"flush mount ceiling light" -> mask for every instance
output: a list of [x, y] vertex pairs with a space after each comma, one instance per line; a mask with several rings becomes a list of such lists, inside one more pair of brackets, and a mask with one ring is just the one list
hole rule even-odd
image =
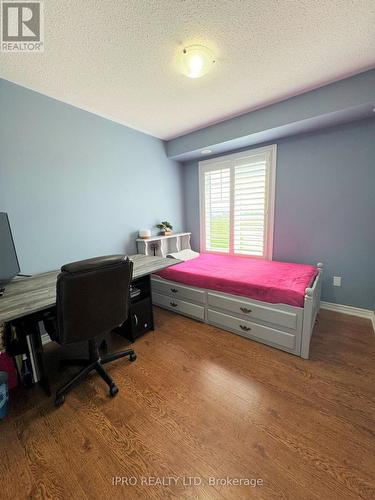
[[200, 45], [193, 45], [185, 47], [182, 51], [181, 58], [181, 72], [186, 76], [193, 79], [201, 77], [208, 73], [211, 68], [215, 62], [214, 54], [210, 49], [204, 46]]
[[203, 149], [202, 151], [201, 149], [201, 154], [205, 154], [204, 155], [212, 153], [212, 150], [210, 149]]

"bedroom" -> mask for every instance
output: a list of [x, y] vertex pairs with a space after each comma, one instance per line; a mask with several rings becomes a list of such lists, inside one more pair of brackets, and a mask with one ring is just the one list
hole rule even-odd
[[[15, 1], [2, 4], [2, 19], [10, 22], [2, 32], [0, 68], [0, 211], [3, 215], [0, 284], [5, 290], [0, 299], [0, 384], [7, 396], [0, 422], [1, 474], [5, 498], [52, 497], [201, 498], [373, 498], [375, 489], [372, 428], [374, 420], [375, 200], [375, 9], [368, 0], [307, 2], [241, 1], [74, 2], [38, 1], [25, 13]], [[118, 288], [104, 293], [98, 275], [86, 289], [81, 274], [100, 270], [80, 261], [110, 254], [130, 256], [132, 263], [121, 258], [102, 263], [107, 272], [118, 266], [133, 281], [126, 312], [115, 311]], [[58, 336], [56, 309], [68, 307], [62, 284], [77, 276], [78, 289], [69, 311], [75, 343]], [[61, 359], [87, 357], [87, 340], [96, 374], [80, 378], [78, 385], [59, 391], [80, 369], [58, 366]], [[130, 318], [123, 330], [97, 336], [97, 345], [82, 331], [89, 316], [93, 332], [110, 308], [115, 322], [107, 331]], [[21, 51], [12, 20], [14, 15], [44, 43]], [[107, 363], [111, 398], [98, 364], [120, 351], [127, 357]], [[183, 250], [195, 257], [182, 263], [165, 255]], [[159, 235], [161, 220], [171, 222], [173, 234]], [[18, 366], [16, 360], [24, 351], [36, 352]], [[16, 271], [6, 276], [11, 251]], [[89, 308], [84, 300], [91, 294], [99, 306]], [[32, 384], [24, 383], [25, 369], [31, 371]], [[26, 14], [41, 21], [38, 30]]]

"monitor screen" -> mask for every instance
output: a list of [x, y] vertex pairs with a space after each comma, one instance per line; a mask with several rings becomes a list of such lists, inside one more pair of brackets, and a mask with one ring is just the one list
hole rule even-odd
[[8, 217], [6, 213], [0, 211], [0, 284], [6, 283], [18, 274], [20, 270], [17, 256], [14, 244], [10, 226]]

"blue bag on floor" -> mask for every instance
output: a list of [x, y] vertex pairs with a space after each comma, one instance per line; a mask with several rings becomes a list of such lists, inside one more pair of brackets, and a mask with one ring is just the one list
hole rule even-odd
[[6, 417], [8, 413], [9, 394], [8, 391], [8, 376], [7, 372], [2, 372], [1, 370], [0, 375], [0, 419], [2, 419]]

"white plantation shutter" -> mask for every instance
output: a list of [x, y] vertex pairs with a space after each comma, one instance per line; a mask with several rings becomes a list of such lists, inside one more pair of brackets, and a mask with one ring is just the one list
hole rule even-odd
[[205, 201], [205, 211], [204, 215], [206, 232], [205, 245], [206, 251], [229, 252], [230, 234], [230, 168], [222, 168], [205, 172], [204, 179]]
[[266, 154], [261, 154], [238, 160], [234, 162], [234, 184], [233, 188], [234, 204], [234, 215], [233, 228], [234, 234], [233, 253], [238, 254], [253, 255], [261, 257], [264, 255], [265, 235], [266, 194], [267, 174], [267, 159]]
[[202, 251], [223, 253], [234, 255], [244, 255], [271, 259], [272, 255], [274, 196], [276, 157], [276, 145], [205, 161], [200, 163], [201, 240]]

